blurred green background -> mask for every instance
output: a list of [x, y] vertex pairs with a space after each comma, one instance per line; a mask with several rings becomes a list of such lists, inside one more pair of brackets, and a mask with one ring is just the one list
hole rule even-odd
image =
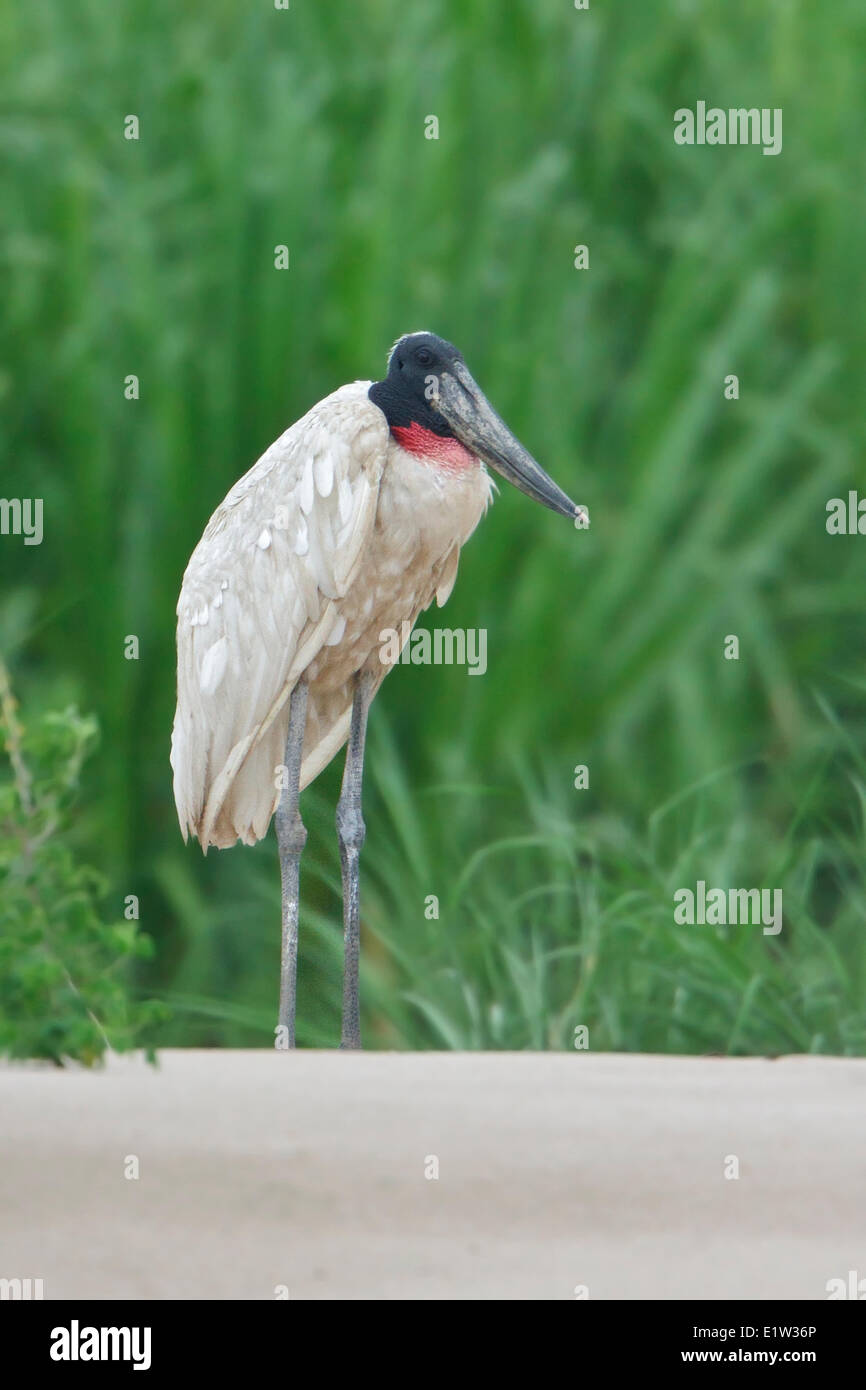
[[[160, 1043], [272, 1046], [278, 978], [279, 880], [274, 841], [207, 856], [180, 841], [167, 754], [174, 706], [174, 608], [185, 563], [215, 505], [278, 433], [342, 381], [380, 375], [391, 341], [422, 326], [457, 342], [491, 400], [539, 460], [593, 516], [585, 534], [506, 487], [464, 554], [454, 597], [430, 625], [488, 628], [488, 672], [401, 666], [387, 680], [371, 714], [363, 882], [365, 1043], [370, 1047], [567, 1048], [585, 1024], [591, 1048], [692, 1052], [866, 1052], [866, 927], [863, 586], [866, 538], [826, 534], [826, 501], [863, 488], [865, 16], [857, 3], [674, 3], [574, 8], [569, 1], [391, 0], [178, 4], [51, 0], [1, 9], [2, 495], [44, 498], [44, 544], [1, 538], [0, 646], [25, 713], [76, 705], [99, 719], [101, 741], [86, 766], [70, 843], [105, 875], [109, 918], [135, 893], [156, 952], [138, 970], [136, 989], [169, 1005]], [[307, 1046], [337, 1043], [342, 939], [334, 816], [342, 758], [303, 797], [309, 839], [303, 867], [298, 1040]], [[711, 105], [784, 108], [784, 151], [675, 146], [672, 112], [702, 99]], [[783, 888], [784, 931], [674, 925], [673, 892], [703, 879], [711, 886]], [[274, 270], [274, 246], [289, 245], [291, 269]], [[128, 113], [140, 117], [140, 140], [122, 138]], [[739, 375], [740, 400], [723, 398], [726, 374]], [[590, 789], [574, 790], [575, 765], [589, 765]], [[126, 634], [139, 636], [140, 660], [124, 660]], [[723, 659], [726, 635], [739, 637], [740, 661]], [[123, 398], [127, 374], [140, 377], [140, 400]], [[590, 269], [573, 268], [578, 243], [589, 245]], [[439, 117], [439, 141], [423, 138], [426, 115]], [[440, 897], [439, 920], [424, 917], [429, 894]]]

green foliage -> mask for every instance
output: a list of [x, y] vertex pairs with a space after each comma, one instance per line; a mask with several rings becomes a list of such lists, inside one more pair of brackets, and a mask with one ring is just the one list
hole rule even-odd
[[71, 811], [79, 788], [81, 766], [96, 742], [97, 723], [70, 708], [62, 713], [47, 713], [24, 728], [19, 723], [5, 667], [0, 662], [0, 728], [8, 761], [0, 765], [0, 1054], [93, 1064], [107, 1049], [124, 1050], [140, 1039], [141, 1030], [163, 1015], [159, 1005], [131, 1002], [125, 968], [131, 959], [147, 954], [152, 946], [133, 921], [103, 922], [98, 907], [106, 891], [103, 877], [77, 860]]
[[[269, 1046], [273, 1037], [279, 950], [279, 883], [273, 843], [207, 857], [181, 842], [171, 802], [168, 744], [174, 701], [174, 607], [184, 566], [215, 504], [278, 433], [340, 382], [376, 374], [399, 333], [426, 326], [457, 342], [491, 400], [543, 465], [593, 517], [583, 534], [506, 487], [465, 551], [448, 609], [423, 621], [488, 629], [488, 675], [402, 666], [388, 677], [371, 714], [363, 893], [366, 1042], [383, 1046], [568, 1046], [575, 1023], [588, 1025], [592, 1046], [718, 1051], [865, 1050], [860, 749], [866, 744], [863, 621], [864, 538], [826, 535], [825, 502], [864, 484], [866, 327], [863, 285], [866, 30], [859, 1], [714, 0], [574, 9], [566, 0], [434, 0], [194, 6], [47, 0], [1, 17], [4, 302], [0, 316], [0, 446], [4, 495], [45, 498], [45, 538], [40, 548], [0, 539], [0, 635], [27, 708], [93, 708], [104, 742], [88, 766], [75, 836], [118, 900], [135, 891], [155, 952], [139, 981], [171, 1004], [166, 1042]], [[340, 921], [333, 816], [341, 769], [332, 765], [306, 794], [298, 1038], [331, 1046], [338, 1036]], [[719, 876], [722, 883], [784, 887], [786, 924], [780, 938], [673, 927], [671, 890]], [[697, 100], [784, 109], [784, 151], [674, 145], [672, 112]], [[122, 139], [125, 114], [140, 115], [141, 140]], [[290, 246], [291, 270], [273, 270], [274, 245]], [[589, 790], [572, 789], [575, 764], [591, 767]], [[740, 637], [740, 661], [722, 659], [726, 634]], [[141, 660], [123, 660], [124, 636], [139, 636]], [[590, 246], [590, 269], [575, 271], [573, 247]], [[440, 140], [424, 140], [424, 117], [439, 116]], [[723, 398], [726, 374], [739, 375], [740, 399]], [[139, 375], [140, 400], [123, 398], [127, 374]], [[427, 895], [440, 896], [439, 921], [424, 918]]]
[[[393, 1046], [421, 1033], [427, 1046], [455, 1048], [573, 1048], [576, 1028], [586, 1025], [592, 1050], [743, 1054], [804, 1051], [862, 1055], [866, 1050], [866, 982], [862, 938], [866, 914], [866, 863], [863, 856], [866, 759], [845, 798], [848, 833], [822, 838], [815, 823], [823, 797], [837, 785], [847, 760], [829, 768], [823, 753], [799, 759], [797, 786], [778, 805], [780, 835], [757, 808], [745, 805], [730, 822], [713, 815], [711, 786], [693, 785], [653, 814], [642, 832], [602, 810], [576, 819], [567, 787], [540, 781], [525, 765], [511, 767], [510, 837], [492, 840], [478, 831], [479, 793], [469, 788], [438, 788], [425, 798], [428, 813], [414, 822], [403, 814], [399, 762], [383, 747], [378, 762], [385, 820], [372, 883], [368, 889], [367, 930], [382, 950], [371, 949], [370, 983]], [[763, 935], [760, 926], [675, 925], [672, 914], [673, 892], [702, 878], [711, 886], [774, 884], [784, 892], [784, 922], [781, 936]], [[418, 926], [425, 885], [444, 884], [438, 919]], [[436, 863], [451, 863], [463, 858], [461, 875], [444, 883]], [[728, 767], [716, 780], [737, 781], [744, 769]], [[795, 832], [803, 820], [811, 827], [806, 836]]]

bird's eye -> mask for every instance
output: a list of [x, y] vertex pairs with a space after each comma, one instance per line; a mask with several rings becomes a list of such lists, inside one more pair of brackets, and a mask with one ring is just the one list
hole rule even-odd
[[420, 347], [415, 352], [416, 361], [421, 365], [426, 366], [431, 364], [434, 361], [432, 352], [428, 348]]

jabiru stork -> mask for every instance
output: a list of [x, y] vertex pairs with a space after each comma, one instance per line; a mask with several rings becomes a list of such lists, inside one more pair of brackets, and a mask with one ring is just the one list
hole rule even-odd
[[336, 816], [342, 872], [344, 939], [342, 1048], [360, 1048], [359, 982], [359, 855], [365, 836], [360, 793], [369, 704], [390, 667], [382, 655], [384, 629], [406, 635], [435, 597], [441, 607], [453, 589], [460, 551], [490, 503], [493, 486], [486, 464], [529, 496], [584, 528], [589, 520], [586, 509], [572, 502], [511, 433], [481, 392], [457, 348], [429, 331], [401, 336], [391, 351], [383, 381], [356, 381], [331, 393], [277, 439], [231, 490], [211, 518], [185, 570], [177, 611], [178, 700], [171, 749], [174, 794], [183, 837], [196, 836], [204, 850], [261, 840], [275, 816], [282, 884], [282, 945], [278, 1037], [294, 1047], [300, 857], [307, 838], [299, 808], [299, 794], [349, 740]]

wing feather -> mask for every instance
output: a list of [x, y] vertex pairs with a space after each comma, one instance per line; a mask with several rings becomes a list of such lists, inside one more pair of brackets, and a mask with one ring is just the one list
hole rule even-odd
[[[358, 382], [334, 392], [283, 434], [229, 493], [210, 520], [186, 570], [177, 609], [178, 703], [172, 738], [175, 801], [182, 830], [199, 838], [204, 847], [258, 839], [265, 833], [277, 799], [268, 734], [286, 704], [299, 677], [340, 628], [339, 600], [347, 594], [374, 527], [380, 481], [389, 440], [384, 414], [368, 399], [368, 382]], [[304, 744], [305, 764], [314, 765], [323, 751]]]

